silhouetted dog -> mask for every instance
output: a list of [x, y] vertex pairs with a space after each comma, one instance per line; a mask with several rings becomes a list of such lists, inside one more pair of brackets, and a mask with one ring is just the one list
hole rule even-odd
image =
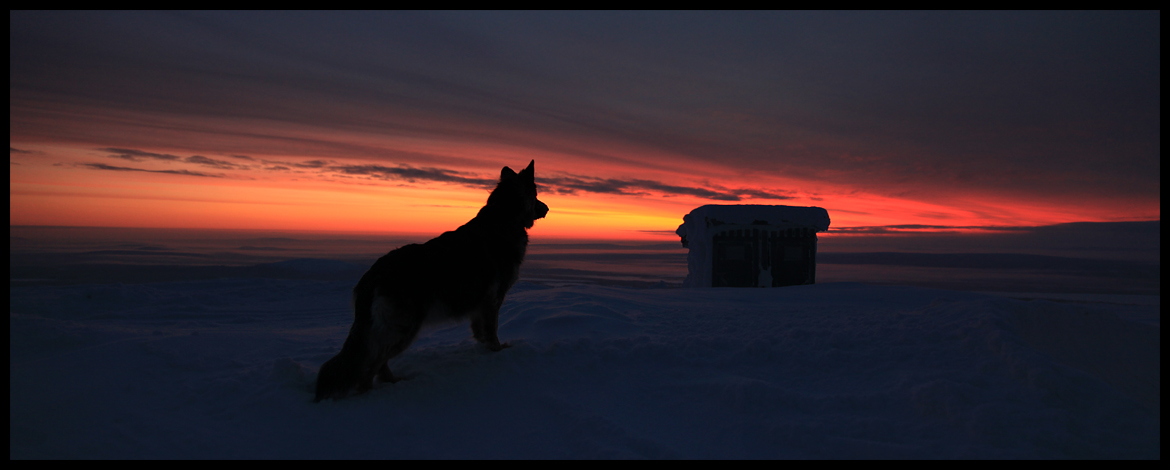
[[359, 281], [353, 292], [355, 315], [354, 323], [340, 353], [322, 365], [317, 378], [315, 402], [328, 398], [341, 398], [353, 392], [362, 393], [372, 388], [375, 378], [386, 383], [396, 381], [386, 362], [408, 348], [424, 324], [470, 317], [473, 337], [495, 352], [510, 346], [497, 338], [498, 314], [506, 293], [516, 281], [528, 242], [527, 229], [548, 213], [549, 207], [537, 199], [533, 162], [518, 174], [506, 166], [502, 170], [499, 183], [475, 218], [462, 226], [425, 243], [403, 246], [378, 259]]

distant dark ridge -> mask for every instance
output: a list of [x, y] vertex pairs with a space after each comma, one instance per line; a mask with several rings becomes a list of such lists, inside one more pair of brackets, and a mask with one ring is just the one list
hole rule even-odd
[[93, 264], [49, 265], [32, 266], [28, 265], [10, 265], [10, 281], [40, 284], [114, 283], [128, 283], [193, 281], [232, 278], [256, 278], [289, 279], [356, 282], [369, 267], [341, 261], [301, 259], [247, 266], [183, 266], [167, 265]]
[[[1156, 264], [1128, 261], [1007, 253], [922, 253], [876, 252], [850, 253], [818, 252], [817, 262], [823, 264], [843, 264], [980, 269], [1023, 269], [1056, 271], [1073, 274], [1088, 274], [1132, 278], [1156, 278], [1160, 276], [1160, 266]], [[686, 253], [617, 253], [531, 253], [526, 256], [526, 260], [553, 263], [559, 260], [583, 260], [617, 263], [635, 261], [646, 263], [686, 263]]]
[[1027, 269], [1044, 270], [1135, 278], [1160, 278], [1160, 265], [1127, 261], [1064, 257], [1040, 255], [1003, 253], [910, 253], [888, 252], [846, 253], [828, 253], [822, 252], [817, 254], [817, 262], [824, 264], [852, 264], [906, 266], [943, 268], [1000, 269]]
[[295, 249], [274, 247], [241, 246], [236, 249], [242, 250], [251, 251], [295, 251]]
[[530, 253], [525, 255], [525, 260], [537, 261], [576, 260], [603, 261], [610, 261], [617, 262], [635, 260], [674, 262], [686, 262], [687, 253], [619, 253]]
[[567, 249], [615, 250], [678, 250], [682, 248], [681, 244], [677, 241], [673, 241], [668, 243], [632, 243], [628, 244], [612, 243], [558, 243], [550, 242], [538, 243], [534, 242], [529, 244], [530, 249], [535, 247], [544, 248]]
[[165, 248], [153, 247], [142, 247], [132, 250], [99, 250], [76, 253], [76, 256], [124, 256], [128, 255], [135, 256], [172, 256], [187, 257], [208, 258], [210, 255], [199, 253], [193, 253], [173, 251]]

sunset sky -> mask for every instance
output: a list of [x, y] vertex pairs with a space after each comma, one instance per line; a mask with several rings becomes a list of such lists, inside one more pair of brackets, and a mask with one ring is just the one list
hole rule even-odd
[[826, 207], [834, 229], [1019, 227], [1063, 223], [1160, 219], [1160, 14], [1156, 12], [667, 12], [439, 12], [16, 12], [10, 12], [10, 225], [217, 228], [439, 233], [474, 217], [505, 164], [518, 170], [534, 159], [541, 197], [552, 210], [531, 232], [536, 237], [636, 239], [670, 236], [684, 214], [702, 204], [777, 204]]

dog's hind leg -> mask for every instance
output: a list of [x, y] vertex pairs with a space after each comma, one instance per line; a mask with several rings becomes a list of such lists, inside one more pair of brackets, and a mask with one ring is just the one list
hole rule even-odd
[[417, 336], [422, 326], [425, 316], [425, 310], [402, 305], [395, 305], [385, 297], [377, 297], [374, 301], [372, 307], [372, 325], [370, 339], [370, 349], [377, 352], [376, 363], [371, 365], [370, 374], [371, 382], [374, 378], [380, 382], [395, 382], [399, 379], [394, 377], [388, 365], [388, 361], [405, 351]]
[[394, 383], [402, 379], [394, 376], [390, 370], [387, 363], [383, 363], [376, 376], [376, 381], [383, 383]]
[[373, 378], [382, 383], [393, 383], [401, 380], [395, 377], [388, 366], [388, 361], [405, 351], [413, 341], [421, 328], [421, 320], [418, 324], [410, 326], [400, 331], [400, 334], [388, 336], [382, 345], [381, 352], [378, 360], [380, 364]]

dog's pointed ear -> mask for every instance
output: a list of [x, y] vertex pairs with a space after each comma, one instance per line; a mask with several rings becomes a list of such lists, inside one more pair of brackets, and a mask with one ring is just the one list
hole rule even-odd
[[528, 180], [534, 180], [534, 160], [532, 160], [528, 166], [523, 170], [519, 174]]
[[500, 180], [505, 181], [509, 179], [517, 177], [517, 173], [509, 167], [505, 166], [501, 171]]

